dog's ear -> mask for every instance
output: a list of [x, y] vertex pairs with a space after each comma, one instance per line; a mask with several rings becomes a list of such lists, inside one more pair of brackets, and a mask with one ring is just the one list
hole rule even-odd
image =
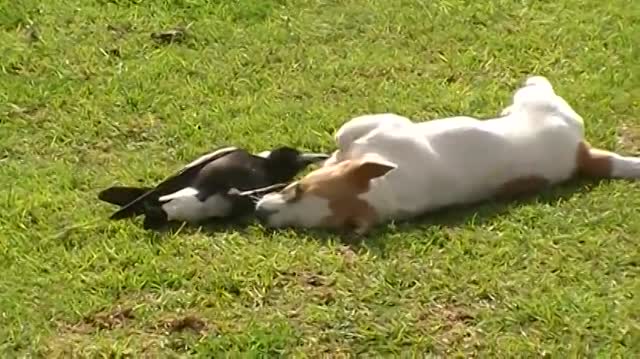
[[396, 164], [381, 158], [378, 156], [369, 155], [356, 163], [351, 171], [351, 176], [354, 182], [360, 187], [366, 188], [371, 180], [380, 177], [397, 168]]

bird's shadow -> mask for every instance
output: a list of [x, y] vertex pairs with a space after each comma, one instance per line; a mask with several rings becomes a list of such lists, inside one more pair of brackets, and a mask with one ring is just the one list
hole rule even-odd
[[190, 234], [194, 234], [199, 232], [203, 232], [209, 234], [216, 234], [226, 232], [242, 232], [244, 231], [255, 222], [251, 215], [246, 215], [241, 217], [230, 219], [228, 218], [212, 219], [196, 225], [184, 222], [171, 222], [165, 225], [161, 228], [147, 230], [151, 232], [163, 236], [167, 235]]
[[[358, 235], [349, 230], [337, 231], [313, 229], [294, 229], [298, 235], [317, 240], [324, 243], [341, 243], [355, 250], [366, 249], [382, 255], [386, 252], [385, 248], [389, 241], [395, 234], [423, 228], [435, 227], [458, 228], [472, 223], [476, 226], [481, 226], [488, 223], [495, 218], [521, 206], [534, 203], [543, 204], [556, 204], [561, 201], [567, 200], [577, 193], [587, 192], [601, 183], [609, 180], [593, 180], [577, 179], [566, 183], [550, 187], [540, 192], [508, 199], [485, 201], [472, 204], [448, 207], [443, 209], [423, 214], [410, 220], [398, 221], [389, 224], [377, 226], [364, 235]], [[187, 233], [203, 232], [211, 234], [230, 231], [242, 233], [246, 231], [248, 227], [257, 224], [251, 214], [243, 217], [231, 220], [227, 219], [215, 220], [196, 226], [191, 226], [177, 223], [171, 224], [161, 231], [165, 233]], [[274, 238], [281, 230], [264, 228], [267, 238]]]

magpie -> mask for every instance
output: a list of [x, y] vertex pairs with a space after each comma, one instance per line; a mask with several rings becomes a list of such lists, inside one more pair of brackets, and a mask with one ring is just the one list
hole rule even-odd
[[244, 149], [233, 147], [220, 148], [204, 155], [188, 164], [153, 188], [147, 187], [114, 186], [98, 192], [98, 199], [121, 207], [109, 217], [112, 221], [144, 215], [143, 229], [158, 229], [174, 221], [198, 224], [215, 218], [235, 218], [253, 213], [256, 200], [264, 194], [284, 187], [301, 171], [309, 165], [328, 159], [329, 155], [318, 153], [303, 153], [291, 147], [284, 146], [255, 155]]

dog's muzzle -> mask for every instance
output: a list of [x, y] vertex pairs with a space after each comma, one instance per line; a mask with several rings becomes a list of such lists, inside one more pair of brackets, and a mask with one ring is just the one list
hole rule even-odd
[[266, 223], [273, 214], [277, 212], [277, 210], [269, 209], [262, 207], [257, 207], [255, 211], [255, 215], [258, 220], [262, 223]]

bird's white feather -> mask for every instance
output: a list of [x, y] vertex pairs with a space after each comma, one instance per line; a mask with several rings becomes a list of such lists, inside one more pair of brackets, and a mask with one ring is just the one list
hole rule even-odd
[[165, 202], [170, 201], [177, 198], [186, 197], [192, 197], [196, 196], [199, 192], [198, 190], [192, 187], [187, 187], [180, 190], [170, 194], [163, 196], [159, 197], [159, 201], [161, 202]]
[[179, 221], [196, 222], [211, 218], [227, 216], [232, 206], [229, 199], [219, 194], [208, 197], [205, 201], [200, 201], [196, 196], [182, 196], [171, 200], [162, 205], [162, 209], [167, 213], [168, 220], [173, 221]]

